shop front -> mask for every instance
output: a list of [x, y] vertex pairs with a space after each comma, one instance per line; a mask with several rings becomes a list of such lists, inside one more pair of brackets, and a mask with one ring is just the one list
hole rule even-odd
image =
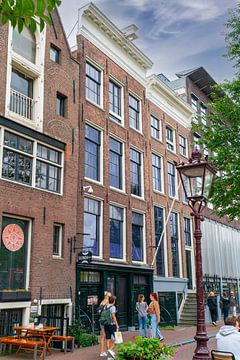
[[97, 263], [85, 264], [77, 263], [76, 276], [76, 319], [79, 319], [91, 326], [91, 325], [94, 320], [96, 330], [98, 329], [97, 314], [97, 308], [104, 296], [104, 291], [109, 291], [116, 296], [117, 315], [119, 324], [122, 330], [134, 329], [137, 322], [137, 318], [135, 308], [135, 304], [137, 300], [138, 294], [144, 294], [148, 302], [150, 292], [152, 291], [153, 277], [153, 270], [146, 267], [138, 267], [108, 264], [101, 264]]

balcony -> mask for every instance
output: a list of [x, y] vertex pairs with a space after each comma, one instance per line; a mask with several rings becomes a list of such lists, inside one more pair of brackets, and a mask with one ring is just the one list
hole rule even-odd
[[14, 112], [15, 113], [24, 118], [26, 118], [30, 120], [33, 120], [34, 103], [33, 99], [13, 89], [10, 89], [10, 111]]

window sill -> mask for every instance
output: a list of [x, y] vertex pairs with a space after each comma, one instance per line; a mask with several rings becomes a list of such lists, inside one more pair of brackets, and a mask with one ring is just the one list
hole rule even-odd
[[146, 265], [148, 264], [144, 261], [140, 261], [132, 260], [132, 264], [137, 265]]
[[155, 189], [153, 189], [153, 192], [159, 195], [165, 195], [163, 191], [159, 191]]
[[52, 255], [52, 258], [55, 260], [63, 260], [65, 259], [61, 256], [56, 255]]
[[125, 191], [126, 190], [122, 190], [111, 186], [109, 186], [109, 189], [117, 192], [122, 194], [127, 195]]
[[132, 195], [130, 196], [134, 198], [145, 202], [145, 198], [143, 197], [132, 194], [130, 194]]
[[177, 155], [176, 152], [175, 148], [174, 150], [169, 149], [166, 145], [166, 150], [175, 155]]
[[116, 263], [123, 263], [127, 264], [127, 263], [126, 259], [121, 259], [113, 258], [109, 258], [110, 261]]
[[87, 98], [85, 98], [86, 102], [88, 102], [90, 104], [95, 106], [100, 110], [104, 112], [105, 112], [105, 110], [102, 105], [100, 105], [94, 102]]
[[104, 187], [104, 185], [102, 181], [98, 181], [87, 177], [84, 177], [85, 180], [89, 182], [93, 183], [102, 187]]
[[129, 128], [136, 132], [140, 135], [143, 136], [143, 135], [142, 131], [135, 128], [131, 126], [129, 126]]
[[123, 118], [118, 116], [111, 112], [109, 112], [109, 119], [115, 123], [116, 123], [121, 126], [124, 127], [124, 120]]
[[162, 139], [158, 139], [151, 135], [151, 139], [152, 139], [158, 142], [159, 143], [163, 144], [163, 143]]

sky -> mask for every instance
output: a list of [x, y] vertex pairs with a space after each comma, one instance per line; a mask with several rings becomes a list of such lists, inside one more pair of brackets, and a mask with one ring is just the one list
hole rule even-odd
[[[226, 52], [226, 46], [224, 38], [226, 31], [225, 23], [229, 16], [228, 9], [236, 6], [238, 0], [95, 0], [92, 2], [120, 29], [134, 23], [139, 29], [137, 33], [139, 38], [133, 42], [139, 47], [141, 51], [151, 59], [154, 64], [150, 72], [157, 74], [162, 73], [171, 80], [175, 78], [175, 73], [203, 65], [216, 82], [233, 79], [234, 73], [233, 63], [223, 56]], [[78, 14], [77, 9], [90, 2], [86, 0], [63, 0], [59, 10], [67, 36], [72, 32], [69, 38], [70, 47], [75, 45], [75, 38], [77, 31], [77, 25], [76, 25]]]

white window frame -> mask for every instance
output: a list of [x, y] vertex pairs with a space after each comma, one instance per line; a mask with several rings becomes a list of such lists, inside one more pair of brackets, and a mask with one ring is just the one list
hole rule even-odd
[[[150, 127], [151, 137], [156, 140], [160, 142], [162, 142], [162, 120], [158, 117], [153, 114], [150, 114]], [[159, 121], [159, 136], [160, 134], [159, 138], [156, 138], [156, 137], [152, 135], [152, 127], [151, 123], [152, 117]]]
[[[113, 206], [118, 207], [123, 209], [123, 258], [113, 258], [109, 257], [110, 261], [115, 262], [126, 262], [126, 208], [121, 204], [113, 202], [110, 202], [109, 205], [109, 212], [110, 210], [110, 206]], [[110, 235], [109, 237], [109, 245], [110, 243]], [[110, 215], [109, 218], [110, 220]]]
[[158, 156], [160, 158], [161, 174], [160, 173], [161, 179], [161, 191], [158, 190], [154, 188], [153, 175], [152, 173], [152, 181], [153, 191], [157, 193], [164, 194], [164, 172], [163, 163], [163, 159], [162, 155], [159, 154], [153, 151], [152, 154], [153, 155]]
[[[193, 117], [192, 120], [194, 123], [197, 123], [199, 119], [198, 104], [199, 99], [198, 98], [194, 93], [191, 93], [191, 106], [194, 111]], [[193, 106], [193, 98], [196, 102], [196, 106], [195, 103]]]
[[[184, 157], [188, 158], [188, 141], [186, 137], [180, 134], [179, 135], [179, 151], [180, 155], [184, 156]], [[181, 138], [185, 139], [186, 149], [186, 154], [183, 154], [182, 149], [182, 147], [180, 145], [180, 138]]]
[[[85, 90], [84, 88], [85, 94], [85, 99], [92, 104], [101, 109], [103, 109], [103, 68], [101, 67], [94, 61], [88, 57], [86, 57], [85, 70]], [[101, 80], [100, 89], [100, 104], [98, 104], [92, 100], [88, 98], [87, 99], [86, 92], [86, 78], [87, 76], [86, 71], [86, 67], [87, 63], [93, 67], [100, 72], [100, 82]]]
[[193, 150], [194, 148], [200, 150], [200, 148], [201, 148], [199, 144], [196, 143], [196, 140], [198, 140], [202, 137], [201, 136], [195, 133], [193, 133]]
[[[167, 150], [173, 153], [176, 153], [176, 130], [174, 128], [167, 124], [166, 127], [166, 146]], [[169, 140], [167, 137], [167, 129], [171, 130], [173, 135], [173, 141]], [[167, 146], [169, 145], [173, 146], [173, 149], [171, 149]]]
[[[112, 138], [117, 141], [121, 143], [122, 147], [122, 165], [121, 163], [122, 169], [122, 189], [117, 188], [113, 186], [109, 186], [109, 188], [113, 190], [121, 193], [125, 193], [126, 191], [126, 186], [125, 169], [125, 142], [121, 139], [110, 133], [109, 135], [109, 139]], [[110, 149], [109, 147], [109, 151], [110, 153]]]
[[[164, 262], [165, 274], [164, 278], [168, 277], [168, 254], [167, 241], [167, 237], [166, 218], [166, 208], [164, 207], [160, 204], [156, 202], [153, 202], [153, 219], [155, 223], [154, 214], [154, 207], [157, 207], [163, 209], [163, 213], [164, 225], [163, 231], [164, 233], [162, 241], [164, 241]], [[155, 225], [154, 227], [154, 232], [153, 234], [155, 240]], [[156, 275], [159, 277], [160, 277], [160, 275]], [[156, 251], [156, 250], [157, 249], [153, 250]], [[155, 242], [154, 243], [155, 245]], [[156, 267], [156, 264], [155, 265]]]
[[130, 106], [129, 97], [131, 96], [136, 99], [135, 100], [139, 101], [139, 129], [134, 128], [136, 127], [131, 126], [130, 121], [130, 114], [129, 117], [129, 127], [139, 133], [142, 134], [142, 100], [139, 96], [134, 93], [130, 91], [129, 90], [128, 99], [128, 110], [129, 112]]
[[[191, 255], [192, 271], [192, 282], [193, 290], [194, 290], [196, 286], [195, 269], [195, 265], [194, 248], [194, 241], [193, 230], [193, 226], [192, 219], [188, 216], [184, 215], [183, 218], [183, 219], [185, 218], [190, 220], [190, 224], [191, 242], [191, 246], [187, 246], [185, 243], [185, 239], [184, 237], [184, 242], [185, 250], [191, 251]], [[184, 222], [183, 223], [184, 225]]]
[[[141, 150], [134, 146], [130, 144], [130, 150], [132, 149], [140, 153], [141, 157], [141, 173], [140, 171], [141, 177], [141, 196], [137, 196], [137, 195], [131, 193], [131, 196], [137, 199], [145, 200], [144, 199], [145, 194], [144, 183], [144, 170], [143, 172], [144, 166], [144, 158], [143, 154], [144, 154]], [[130, 188], [131, 186], [131, 177], [130, 179]], [[131, 192], [131, 189], [130, 190]]]
[[[120, 116], [112, 111], [110, 109], [110, 105], [109, 108], [109, 115], [110, 120], [119, 125], [123, 127], [124, 127], [124, 88], [122, 84], [114, 78], [110, 76], [109, 79], [109, 83], [111, 82], [113, 83], [120, 88], [121, 107], [121, 116]], [[119, 123], [116, 119], [119, 119], [120, 121]]]
[[201, 119], [201, 121], [205, 126], [207, 123], [206, 117], [207, 113], [207, 108], [202, 102], [200, 105]]
[[[63, 258], [63, 224], [57, 223], [53, 223], [53, 226], [54, 228], [57, 227], [60, 229], [59, 232], [58, 247], [59, 245], [59, 253], [57, 254], [52, 254], [52, 257], [55, 258]], [[54, 232], [53, 233], [54, 235]]]
[[175, 172], [175, 196], [170, 195], [169, 192], [169, 180], [168, 183], [168, 194], [169, 198], [178, 200], [178, 193], [177, 178], [177, 172], [176, 167], [175, 167], [173, 162], [171, 161], [167, 161], [167, 177], [168, 175], [168, 164], [172, 164]]
[[[1, 140], [0, 147], [0, 179], [8, 182], [16, 184], [21, 186], [25, 186], [29, 188], [33, 188], [37, 190], [47, 192], [58, 196], [62, 196], [63, 194], [64, 167], [64, 152], [61, 150], [50, 145], [50, 144], [39, 141], [28, 136], [24, 134], [18, 132], [12, 129], [9, 129], [5, 127], [0, 127], [0, 142]], [[13, 180], [6, 178], [2, 177], [2, 171], [3, 149], [5, 148], [17, 152], [32, 158], [32, 184], [30, 185]], [[50, 190], [41, 188], [36, 186], [36, 161], [39, 160], [46, 163], [50, 165], [53, 165], [61, 169], [60, 172], [60, 187], [59, 192], [55, 192]], [[4, 132], [7, 131], [16, 135], [27, 139], [33, 142], [33, 154], [28, 154], [19, 150], [9, 147], [4, 145]], [[53, 149], [61, 154], [61, 164], [57, 164], [47, 160], [37, 157], [37, 144], [45, 146], [45, 147]]]
[[[132, 263], [138, 265], [145, 265], [147, 261], [146, 252], [146, 213], [142, 212], [138, 209], [132, 208], [131, 211], [131, 217], [133, 212], [143, 215], [143, 261], [140, 261], [132, 260]], [[132, 234], [131, 236], [131, 247], [132, 245]], [[131, 222], [131, 227], [132, 225], [132, 220]]]

